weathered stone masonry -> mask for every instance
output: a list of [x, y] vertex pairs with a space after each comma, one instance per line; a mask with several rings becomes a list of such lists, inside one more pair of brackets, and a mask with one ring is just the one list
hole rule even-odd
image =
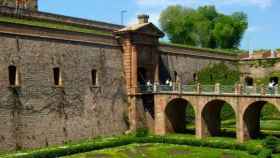
[[[61, 36], [62, 32], [53, 32], [54, 35], [48, 34], [41, 36], [43, 32], [52, 30], [41, 29], [32, 32], [33, 28], [24, 27], [23, 29], [15, 28], [18, 32], [11, 31], [13, 27], [9, 26], [4, 30], [5, 25], [1, 24], [2, 32], [0, 39], [1, 43], [0, 48], [1, 55], [0, 60], [0, 82], [1, 80], [0, 101], [0, 149], [12, 149], [41, 147], [50, 145], [59, 144], [68, 141], [73, 141], [103, 135], [121, 134], [128, 128], [124, 120], [127, 108], [127, 101], [124, 76], [122, 64], [122, 57], [121, 48], [114, 43], [112, 37], [91, 36], [93, 42], [95, 38], [96, 43], [86, 40], [88, 35], [81, 34], [77, 40], [73, 34], [71, 38], [65, 38]], [[11, 65], [15, 65], [19, 71], [20, 79], [20, 85], [16, 87], [9, 87], [8, 68]], [[53, 67], [59, 67], [62, 73], [63, 86], [54, 86], [53, 75]], [[91, 74], [92, 69], [96, 69], [98, 74], [98, 85], [93, 87], [92, 83]], [[98, 40], [102, 37], [102, 41]], [[69, 36], [67, 32], [65, 35]]]

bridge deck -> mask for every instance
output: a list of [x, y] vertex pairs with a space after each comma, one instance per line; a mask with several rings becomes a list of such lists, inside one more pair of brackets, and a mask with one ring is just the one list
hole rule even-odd
[[139, 94], [168, 94], [173, 95], [171, 94], [180, 95], [192, 95], [203, 96], [207, 95], [216, 96], [238, 96], [245, 97], [243, 96], [250, 97], [265, 97], [280, 98], [280, 88], [276, 87], [254, 86], [246, 86], [238, 85], [234, 86], [228, 85], [222, 85], [218, 84], [214, 85], [199, 85], [201, 84], [193, 85], [179, 85], [181, 84], [171, 86], [167, 85], [158, 85], [154, 84], [156, 85], [144, 85], [137, 87], [136, 92]]

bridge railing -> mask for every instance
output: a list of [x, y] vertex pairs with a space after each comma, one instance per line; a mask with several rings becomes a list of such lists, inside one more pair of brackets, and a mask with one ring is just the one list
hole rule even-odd
[[236, 87], [235, 86], [227, 85], [221, 85], [220, 88], [220, 93], [223, 94], [235, 94], [236, 92]]
[[136, 89], [137, 93], [172, 93], [193, 94], [205, 94], [226, 95], [235, 95], [256, 96], [280, 96], [280, 88], [276, 87], [256, 86], [257, 85], [251, 86], [245, 86], [240, 84], [234, 85], [221, 85], [217, 83], [218, 84], [212, 85], [203, 85], [199, 84], [193, 85], [189, 85], [173, 84], [172, 86], [168, 85], [161, 85], [157, 84], [146, 86], [148, 85], [142, 85], [137, 87]]

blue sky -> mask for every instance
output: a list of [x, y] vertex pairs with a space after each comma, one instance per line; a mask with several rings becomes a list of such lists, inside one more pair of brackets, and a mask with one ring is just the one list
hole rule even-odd
[[249, 22], [249, 27], [242, 41], [241, 46], [242, 49], [262, 49], [260, 48], [271, 49], [280, 48], [280, 8], [280, 0], [80, 0], [80, 3], [76, 0], [39, 0], [39, 10], [42, 11], [89, 19], [113, 23], [120, 24], [121, 20], [120, 10], [124, 10], [128, 11], [124, 14], [125, 20], [125, 24], [131, 24], [136, 22], [137, 16], [139, 14], [145, 13], [150, 15], [150, 21], [151, 21], [158, 25], [158, 19], [161, 11], [169, 5], [180, 4], [189, 7], [195, 8], [201, 5], [212, 4], [216, 6], [219, 11], [228, 14], [237, 11], [242, 11], [248, 14]]

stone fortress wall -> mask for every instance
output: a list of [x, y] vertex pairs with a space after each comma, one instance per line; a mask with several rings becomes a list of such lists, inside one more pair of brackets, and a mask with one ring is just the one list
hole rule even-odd
[[[155, 65], [151, 62], [151, 68], [158, 67], [159, 76], [169, 75], [174, 81], [174, 73], [178, 74], [182, 83], [188, 83], [193, 80], [194, 74], [213, 63], [225, 62], [231, 69], [237, 69], [238, 57], [227, 54], [211, 52], [200, 49], [193, 49], [157, 43], [157, 39], [153, 41], [148, 38], [142, 38], [142, 35], [153, 36], [145, 32], [136, 33], [137, 39], [132, 36], [133, 31], [127, 29], [127, 44], [123, 44], [120, 35], [116, 35], [116, 31], [122, 29], [123, 26], [45, 13], [34, 11], [23, 10], [20, 18], [36, 20], [40, 19], [45, 22], [66, 24], [104, 32], [101, 34], [93, 34], [27, 25], [0, 21], [0, 86], [0, 150], [8, 150], [43, 147], [100, 136], [116, 135], [126, 133], [131, 127], [131, 105], [136, 105], [138, 115], [134, 115], [137, 124], [153, 128], [153, 101], [152, 96], [140, 96], [135, 100], [131, 99], [128, 87], [129, 83], [127, 75], [132, 70], [127, 65], [133, 62], [129, 54], [135, 51], [143, 52], [139, 55], [139, 66], [147, 66], [144, 62], [154, 61], [150, 58], [159, 55], [159, 65]], [[0, 17], [14, 17], [14, 9], [6, 6], [1, 6], [0, 11]], [[59, 71], [59, 84], [55, 85], [54, 76], [54, 68]], [[16, 84], [11, 86], [12, 73], [10, 68], [14, 68]], [[155, 28], [151, 25], [140, 24], [140, 32], [143, 25], [145, 31]], [[156, 45], [149, 46], [151, 42]], [[138, 47], [130, 47], [134, 44]]]

